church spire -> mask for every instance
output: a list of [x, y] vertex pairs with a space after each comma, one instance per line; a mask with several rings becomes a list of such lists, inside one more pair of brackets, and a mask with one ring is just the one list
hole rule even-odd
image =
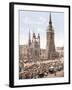
[[50, 13], [49, 20], [49, 24], [52, 24], [51, 15], [51, 11]]
[[36, 38], [35, 33], [33, 33], [33, 38]]
[[40, 36], [38, 32], [38, 37], [40, 40]]
[[30, 31], [29, 29], [29, 47], [31, 43]]
[[49, 26], [48, 31], [52, 31], [52, 22], [51, 13], [50, 11], [49, 20]]

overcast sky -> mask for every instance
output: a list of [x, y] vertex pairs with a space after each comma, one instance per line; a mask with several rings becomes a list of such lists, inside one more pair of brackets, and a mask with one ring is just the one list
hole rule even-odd
[[[33, 32], [35, 32], [37, 37], [38, 33], [40, 34], [40, 47], [42, 48], [46, 48], [46, 32], [48, 28], [49, 22], [49, 16], [50, 12], [47, 12], [43, 11], [45, 12], [37, 11], [19, 11], [19, 18], [20, 22], [19, 23], [20, 27], [19, 25], [20, 35], [20, 45], [27, 44], [28, 44], [29, 31], [30, 29], [31, 37], [32, 37]], [[60, 12], [62, 13], [58, 12], [51, 12], [52, 24], [54, 29], [55, 35], [55, 43], [56, 47], [61, 46], [65, 45], [64, 44], [64, 13]]]

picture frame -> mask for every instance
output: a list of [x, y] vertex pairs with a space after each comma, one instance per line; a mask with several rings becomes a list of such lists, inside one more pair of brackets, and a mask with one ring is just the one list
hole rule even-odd
[[[9, 86], [12, 87], [22, 87], [37, 86], [56, 85], [66, 84], [70, 84], [70, 6], [68, 5], [61, 5], [45, 4], [29, 3], [11, 2], [9, 4]], [[59, 47], [56, 47], [56, 45], [58, 46], [59, 44]], [[38, 38], [37, 36], [38, 33]], [[57, 35], [59, 36], [54, 36]], [[60, 46], [61, 44], [61, 48]], [[57, 27], [54, 27], [55, 26]], [[55, 37], [57, 38], [54, 38]]]

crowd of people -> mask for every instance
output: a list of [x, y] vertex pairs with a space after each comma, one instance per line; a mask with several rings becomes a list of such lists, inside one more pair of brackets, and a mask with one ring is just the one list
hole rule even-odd
[[45, 64], [45, 62], [35, 63], [28, 65], [28, 64], [24, 66], [23, 72], [19, 72], [19, 79], [30, 79], [35, 78], [33, 79], [40, 78], [48, 77], [49, 74], [54, 74], [56, 77], [56, 73], [62, 70], [63, 70], [64, 66], [64, 63], [62, 61], [64, 60], [60, 61], [62, 60], [52, 60], [54, 61], [51, 60], [50, 62], [46, 62]]

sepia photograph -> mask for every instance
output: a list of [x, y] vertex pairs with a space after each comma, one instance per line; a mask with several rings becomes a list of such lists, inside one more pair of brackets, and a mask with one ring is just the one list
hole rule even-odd
[[64, 77], [64, 13], [62, 12], [54, 12], [48, 11], [50, 12], [36, 11], [28, 11], [20, 10], [19, 13], [19, 79], [29, 79], [46, 78], [51, 78], [60, 77]]

